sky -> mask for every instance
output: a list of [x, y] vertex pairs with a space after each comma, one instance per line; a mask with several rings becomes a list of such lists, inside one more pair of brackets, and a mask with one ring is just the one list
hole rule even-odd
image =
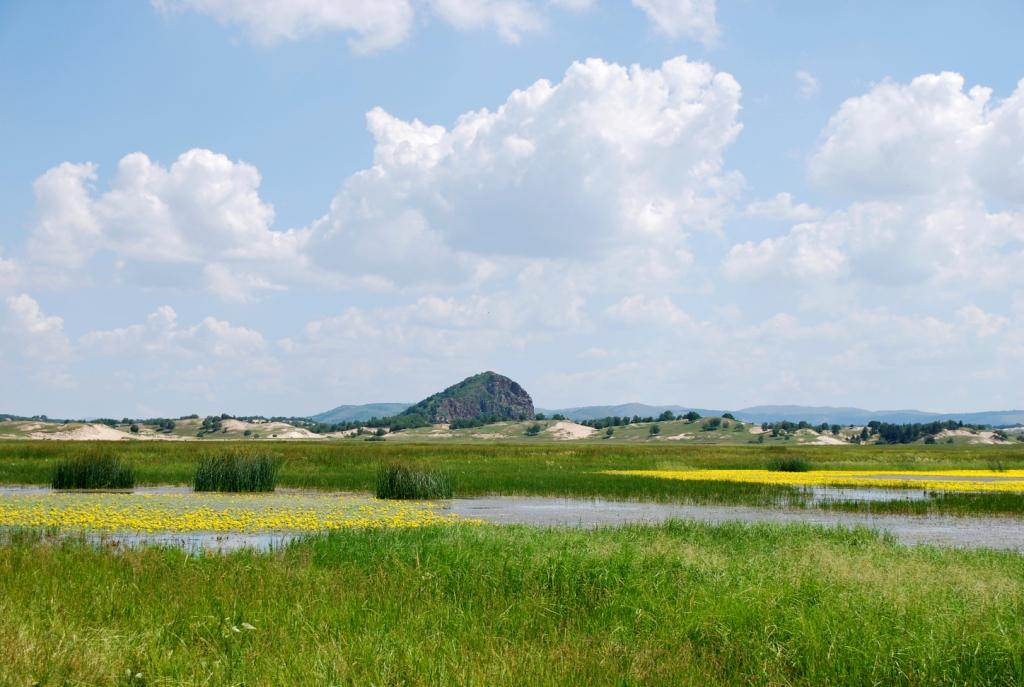
[[304, 415], [351, 403], [414, 401], [478, 371], [496, 370], [522, 383], [540, 407], [561, 407], [634, 401], [734, 409], [763, 403], [961, 411], [1024, 407], [1024, 53], [1019, 40], [1024, 3], [1006, 1], [616, 0], [99, 0], [87, 3], [0, 1], [0, 412], [61, 417], [209, 414]]

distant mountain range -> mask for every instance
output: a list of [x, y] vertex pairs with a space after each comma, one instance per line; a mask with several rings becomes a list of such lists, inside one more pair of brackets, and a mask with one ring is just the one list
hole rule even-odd
[[[872, 420], [900, 424], [952, 420], [957, 420], [971, 424], [1004, 426], [1024, 424], [1024, 410], [1014, 410], [950, 413], [933, 413], [910, 409], [873, 411], [859, 408], [785, 405], [765, 405], [729, 411], [739, 419], [753, 423], [784, 421], [798, 422], [802, 420], [815, 424], [825, 423], [845, 425], [862, 425]], [[574, 421], [592, 420], [612, 416], [658, 416], [668, 409], [677, 415], [693, 410], [704, 416], [717, 416], [727, 411], [720, 409], [695, 408], [677, 405], [651, 405], [639, 403], [614, 404], [555, 409], [537, 408], [536, 412], [548, 415], [560, 414]], [[363, 405], [345, 405], [311, 417], [315, 421], [330, 423], [363, 421], [375, 417], [386, 417], [401, 413], [412, 405], [408, 403], [376, 403]]]
[[411, 403], [372, 403], [360, 405], [342, 405], [330, 410], [310, 417], [314, 421], [330, 424], [365, 421], [375, 417], [379, 418], [388, 417], [399, 414], [411, 406]]

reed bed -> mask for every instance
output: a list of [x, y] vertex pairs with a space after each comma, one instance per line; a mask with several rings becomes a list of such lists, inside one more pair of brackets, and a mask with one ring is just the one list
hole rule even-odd
[[767, 469], [771, 471], [786, 472], [808, 472], [811, 468], [811, 463], [802, 457], [794, 456], [787, 456], [785, 457], [775, 457], [768, 461]]
[[439, 471], [393, 463], [379, 466], [375, 491], [377, 499], [447, 499], [452, 497], [451, 481], [446, 473]]
[[51, 483], [52, 488], [60, 490], [71, 489], [124, 489], [134, 487], [136, 482], [135, 473], [131, 466], [112, 454], [101, 449], [94, 449], [60, 460], [54, 467]]
[[198, 492], [271, 492], [275, 490], [278, 470], [278, 460], [273, 454], [265, 451], [250, 451], [237, 450], [226, 453], [210, 454], [202, 456], [196, 468], [193, 483], [194, 490]]

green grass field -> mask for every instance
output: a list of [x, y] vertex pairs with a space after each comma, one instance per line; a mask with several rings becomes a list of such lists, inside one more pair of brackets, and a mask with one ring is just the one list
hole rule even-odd
[[[1024, 445], [992, 446], [945, 445], [879, 446], [695, 446], [656, 444], [629, 445], [545, 443], [444, 443], [338, 442], [334, 443], [266, 442], [259, 447], [281, 459], [277, 482], [281, 486], [364, 492], [374, 492], [380, 464], [398, 462], [447, 473], [455, 496], [490, 494], [534, 494], [753, 505], [803, 505], [806, 499], [800, 490], [788, 487], [720, 482], [688, 482], [598, 474], [606, 469], [763, 468], [779, 458], [800, 458], [816, 469], [891, 469], [906, 470], [968, 468], [988, 469], [995, 463], [1007, 468], [1024, 468]], [[211, 453], [228, 453], [253, 444], [242, 442], [112, 442], [101, 445], [133, 467], [139, 484], [191, 484], [200, 458]], [[10, 442], [0, 442], [0, 484], [48, 484], [57, 461], [91, 450], [97, 444], [82, 442]], [[902, 502], [870, 504], [871, 510], [905, 512], [910, 509], [960, 513], [1024, 513], [1024, 495], [959, 494], [913, 505]], [[836, 506], [849, 509], [867, 508], [863, 503]]]
[[0, 613], [0, 682], [7, 684], [111, 684], [642, 685], [1011, 685], [1024, 681], [1024, 557], [1008, 554], [899, 547], [864, 531], [825, 531], [804, 527], [669, 525], [583, 531], [469, 525], [393, 531], [341, 531], [299, 542], [277, 552], [198, 556], [157, 548], [115, 552], [76, 542], [46, 544], [38, 534], [14, 534], [0, 549]]
[[[151, 546], [132, 550], [38, 530], [0, 529], [0, 684], [239, 685], [243, 684], [508, 685], [1011, 685], [1024, 683], [1024, 557], [1019, 554], [903, 546], [865, 530], [829, 530], [797, 526], [670, 524], [587, 530], [463, 524], [430, 525], [420, 529], [342, 529], [308, 537], [273, 551], [198, 554]], [[877, 469], [1024, 468], [1024, 446], [802, 447], [531, 443], [423, 444], [356, 442], [259, 444], [279, 467], [278, 485], [372, 492], [383, 464], [444, 472], [455, 494], [546, 494], [760, 505], [806, 505], [798, 488], [712, 481], [693, 482], [597, 474], [608, 469], [759, 468], [781, 459], [805, 461], [813, 468]], [[102, 450], [132, 467], [140, 484], [190, 484], [200, 458], [253, 446], [249, 443], [118, 442], [108, 443], [0, 441], [0, 483], [48, 484], [58, 462]], [[899, 512], [1024, 513], [1020, 494], [948, 494], [927, 503], [871, 504], [871, 508]], [[862, 508], [863, 504], [833, 504], [833, 508]]]

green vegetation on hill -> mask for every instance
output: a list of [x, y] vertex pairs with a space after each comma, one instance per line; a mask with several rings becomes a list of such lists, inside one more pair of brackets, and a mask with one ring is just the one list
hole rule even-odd
[[413, 405], [394, 418], [422, 418], [425, 423], [446, 423], [464, 421], [496, 422], [503, 420], [523, 420], [532, 419], [535, 413], [532, 401], [529, 395], [519, 384], [504, 376], [488, 371], [470, 377]]

